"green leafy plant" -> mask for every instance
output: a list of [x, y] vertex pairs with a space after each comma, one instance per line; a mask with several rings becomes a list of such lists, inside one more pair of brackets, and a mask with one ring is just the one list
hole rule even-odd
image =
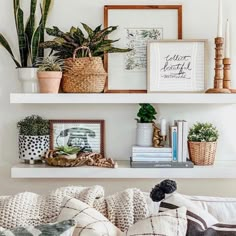
[[217, 140], [219, 136], [217, 128], [215, 127], [210, 123], [204, 123], [196, 122], [198, 123], [194, 124], [192, 128], [190, 129], [188, 137], [188, 140], [194, 142], [213, 142], [217, 141]]
[[65, 68], [64, 64], [64, 60], [53, 57], [47, 57], [43, 58], [37, 58], [36, 63], [37, 68], [38, 66], [38, 71], [57, 71], [61, 72]]
[[[86, 33], [86, 36], [83, 32], [79, 27], [71, 27], [70, 32], [65, 32], [61, 31], [58, 27], [54, 26], [53, 28], [47, 28], [46, 31], [49, 35], [55, 37], [52, 41], [47, 41], [40, 44], [42, 48], [48, 48], [52, 50], [53, 55], [58, 57], [61, 59], [71, 58], [75, 49], [82, 46], [86, 46], [90, 49], [92, 56], [103, 57], [107, 53], [117, 53], [128, 52], [133, 49], [123, 49], [114, 47], [113, 44], [119, 40], [110, 40], [106, 38], [110, 33], [114, 32], [117, 28], [117, 26], [111, 26], [104, 29], [100, 25], [93, 30], [87, 25], [81, 22], [83, 29]], [[86, 57], [87, 55], [84, 50], [77, 51], [77, 57]]]
[[19, 134], [21, 135], [34, 136], [38, 136], [49, 135], [49, 121], [44, 119], [41, 117], [36, 115], [32, 115], [25, 118], [17, 123], [17, 127], [19, 130]]
[[18, 39], [19, 52], [20, 56], [20, 62], [13, 53], [11, 48], [6, 38], [0, 32], [0, 43], [8, 52], [15, 63], [17, 67], [25, 67], [34, 65], [35, 61], [37, 57], [43, 57], [43, 53], [44, 53], [43, 49], [39, 47], [40, 43], [44, 42], [44, 35], [45, 27], [51, 4], [52, 0], [42, 0], [42, 3], [40, 5], [41, 14], [41, 18], [38, 25], [36, 27], [36, 16], [37, 0], [31, 0], [30, 11], [30, 16], [29, 16], [25, 26], [24, 25], [24, 13], [20, 5], [20, 0], [13, 0], [15, 22]]
[[61, 146], [56, 148], [57, 153], [56, 151], [56, 153], [59, 155], [69, 155], [67, 156], [79, 153], [81, 150], [81, 148], [77, 147], [69, 146], [65, 145], [67, 146]]
[[140, 106], [140, 108], [137, 114], [138, 118], [136, 118], [137, 122], [140, 123], [153, 123], [156, 118], [155, 116], [157, 113], [154, 107], [150, 104], [139, 104]]

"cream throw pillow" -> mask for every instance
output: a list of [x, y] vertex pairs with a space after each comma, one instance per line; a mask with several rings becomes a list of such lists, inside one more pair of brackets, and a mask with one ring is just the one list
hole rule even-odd
[[70, 219], [72, 219], [76, 221], [76, 227], [73, 236], [116, 236], [120, 234], [121, 232], [118, 228], [111, 223], [108, 219], [95, 209], [91, 207], [85, 203], [77, 199], [68, 197], [65, 197], [62, 204], [61, 211], [57, 219], [57, 221], [62, 221]]
[[137, 236], [146, 235], [153, 235], [174, 236], [186, 236], [187, 226], [186, 210], [185, 206], [180, 208], [160, 213], [158, 215], [154, 215], [147, 218], [143, 220], [139, 221], [129, 228], [127, 232], [122, 233], [121, 236], [128, 236], [139, 235]]

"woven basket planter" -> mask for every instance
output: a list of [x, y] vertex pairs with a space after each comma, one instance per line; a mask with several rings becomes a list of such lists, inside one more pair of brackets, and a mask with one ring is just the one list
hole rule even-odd
[[190, 142], [189, 140], [188, 145], [189, 153], [191, 161], [196, 165], [213, 165], [214, 163], [216, 152], [217, 142]]
[[[65, 67], [67, 68], [63, 74], [62, 83], [62, 88], [65, 93], [99, 93], [103, 92], [107, 75], [106, 71], [105, 71], [101, 57], [92, 57], [89, 48], [85, 47], [79, 47], [74, 51], [73, 58], [69, 58], [65, 60]], [[76, 54], [79, 49], [88, 50], [89, 57], [76, 58]]]

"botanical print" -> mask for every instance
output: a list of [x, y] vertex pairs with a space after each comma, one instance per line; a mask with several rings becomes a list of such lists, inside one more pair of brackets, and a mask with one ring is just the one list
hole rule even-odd
[[129, 48], [134, 49], [128, 53], [125, 54], [125, 70], [132, 71], [146, 71], [147, 62], [146, 58], [147, 56], [146, 52], [147, 50], [147, 42], [150, 40], [159, 40], [163, 38], [163, 29], [161, 28], [144, 28], [140, 29], [132, 28], [127, 28], [126, 31], [126, 39], [127, 41], [126, 46]]
[[187, 80], [191, 79], [192, 69], [192, 56], [183, 54], [173, 53], [175, 54], [168, 54], [164, 56], [161, 60], [161, 71], [160, 75], [161, 79], [187, 79]]
[[56, 123], [54, 124], [53, 125], [53, 138], [54, 136], [53, 144], [54, 148], [59, 146], [63, 146], [67, 145], [70, 146], [74, 146], [82, 148], [84, 148], [84, 151], [95, 152], [100, 152], [101, 139], [101, 128], [100, 124], [84, 123], [66, 123], [62, 124], [60, 123]]

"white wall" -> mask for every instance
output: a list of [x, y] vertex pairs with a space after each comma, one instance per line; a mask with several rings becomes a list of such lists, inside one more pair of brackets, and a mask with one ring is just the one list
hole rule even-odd
[[[157, 180], [83, 180], [61, 180], [57, 179], [53, 180], [16, 180], [10, 178], [10, 168], [12, 164], [18, 162], [17, 145], [17, 137], [16, 122], [27, 115], [37, 114], [50, 119], [105, 119], [106, 123], [106, 152], [107, 156], [117, 159], [127, 159], [130, 154], [130, 148], [135, 140], [135, 123], [134, 119], [138, 109], [138, 105], [9, 105], [9, 93], [20, 91], [20, 88], [16, 73], [15, 66], [3, 48], [0, 48], [0, 105], [1, 109], [0, 122], [0, 149], [1, 153], [0, 158], [0, 194], [10, 194], [25, 190], [30, 191], [44, 192], [58, 186], [77, 184], [87, 185], [100, 184], [105, 186], [108, 194], [129, 187], [138, 187], [147, 191], [160, 180]], [[212, 84], [213, 78], [214, 59], [213, 50], [214, 47], [213, 42], [216, 35], [217, 13], [217, 0], [184, 0], [180, 1], [168, 0], [163, 1], [155, 0], [74, 0], [68, 1], [64, 0], [56, 0], [48, 22], [49, 26], [56, 25], [66, 30], [73, 25], [79, 25], [80, 22], [84, 22], [94, 27], [103, 22], [103, 5], [108, 4], [183, 4], [183, 36], [187, 39], [209, 39], [209, 84]], [[208, 121], [214, 123], [220, 131], [220, 137], [217, 154], [217, 159], [232, 160], [236, 157], [236, 149], [235, 140], [236, 126], [234, 120], [236, 116], [236, 105], [156, 105], [158, 112], [161, 117], [166, 117], [170, 122], [175, 119], [187, 119], [191, 124], [196, 121]], [[234, 188], [235, 180], [205, 180], [178, 180], [180, 191], [187, 194], [234, 196], [236, 197], [236, 188]], [[0, 0], [0, 32], [6, 35], [14, 49], [17, 49], [15, 28], [13, 18], [12, 5], [12, 1], [6, 0]], [[236, 22], [236, 15], [233, 13], [236, 8], [236, 0], [224, 0], [224, 18], [228, 18], [232, 21], [233, 40], [232, 52], [236, 51], [236, 34], [235, 30]], [[236, 66], [232, 70], [235, 85]], [[29, 1], [24, 0], [21, 2], [28, 3]], [[233, 56], [233, 63], [236, 58]]]

